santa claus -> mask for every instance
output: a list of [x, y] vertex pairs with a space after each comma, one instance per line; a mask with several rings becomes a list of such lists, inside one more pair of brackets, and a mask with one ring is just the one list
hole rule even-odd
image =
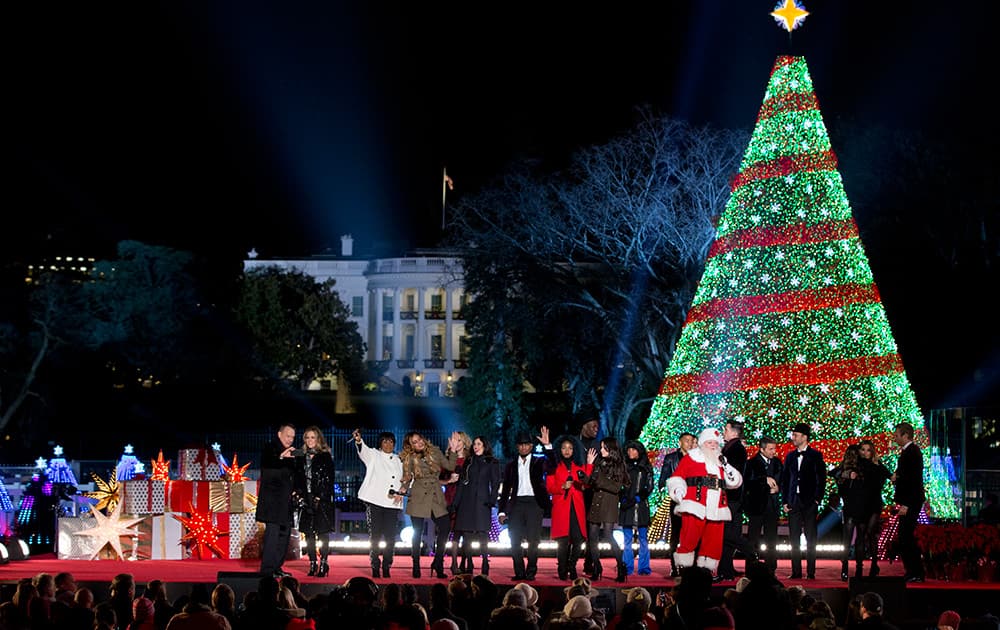
[[673, 474], [666, 482], [671, 499], [678, 505], [676, 512], [682, 516], [679, 542], [674, 554], [674, 561], [677, 567], [697, 565], [715, 571], [721, 558], [723, 543], [724, 523], [732, 519], [724, 489], [738, 488], [742, 483], [742, 474], [726, 462], [721, 453], [723, 438], [718, 430], [711, 428], [702, 431], [698, 439], [698, 447], [691, 450], [682, 458]]

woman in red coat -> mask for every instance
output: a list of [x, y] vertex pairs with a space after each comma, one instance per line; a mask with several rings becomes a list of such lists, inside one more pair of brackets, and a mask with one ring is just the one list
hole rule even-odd
[[560, 580], [573, 579], [577, 577], [576, 564], [580, 551], [581, 543], [586, 540], [586, 512], [583, 495], [584, 484], [591, 474], [592, 465], [584, 463], [584, 448], [576, 437], [564, 436], [557, 441], [560, 451], [546, 477], [546, 487], [552, 498], [551, 537], [557, 541], [557, 573]]

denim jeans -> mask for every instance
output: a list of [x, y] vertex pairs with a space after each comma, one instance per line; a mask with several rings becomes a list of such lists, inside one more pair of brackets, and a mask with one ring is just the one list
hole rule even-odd
[[[637, 527], [638, 535], [639, 550], [638, 557], [638, 572], [644, 574], [650, 573], [650, 557], [648, 544], [647, 527]], [[626, 574], [630, 575], [633, 574], [632, 528], [623, 530], [625, 534], [622, 559], [626, 567]]]

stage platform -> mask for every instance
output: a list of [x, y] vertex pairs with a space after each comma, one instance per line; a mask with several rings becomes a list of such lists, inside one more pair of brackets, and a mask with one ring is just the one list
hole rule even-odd
[[[942, 610], [952, 608], [967, 616], [979, 616], [988, 611], [997, 613], [1000, 609], [1000, 582], [956, 582], [929, 580], [921, 584], [906, 584], [902, 578], [903, 570], [899, 563], [882, 562], [880, 577], [842, 582], [839, 575], [840, 563], [834, 560], [819, 559], [816, 580], [788, 580], [789, 560], [780, 560], [777, 576], [786, 586], [800, 584], [815, 598], [827, 601], [835, 611], [843, 611], [853, 593], [871, 590], [882, 594], [890, 617], [900, 623], [930, 619]], [[166, 581], [170, 598], [185, 594], [195, 582], [213, 586], [221, 580], [236, 590], [238, 601], [247, 592], [257, 588], [259, 560], [177, 560], [171, 561], [59, 560], [51, 553], [24, 560], [0, 565], [0, 583], [8, 596], [18, 580], [42, 572], [54, 574], [64, 571], [72, 572], [79, 585], [92, 589], [99, 600], [107, 597], [108, 587], [114, 575], [127, 571], [135, 577], [139, 592], [145, 583], [154, 579]], [[367, 554], [338, 554], [330, 556], [330, 574], [322, 579], [307, 576], [308, 560], [289, 560], [284, 566], [301, 582], [301, 590], [306, 596], [329, 591], [355, 576], [370, 576]], [[658, 591], [672, 589], [674, 582], [669, 576], [669, 560], [658, 558], [652, 560], [652, 576], [629, 576], [625, 584], [615, 582], [611, 559], [604, 558], [605, 576], [594, 584], [600, 591], [604, 605], [620, 610], [626, 595], [622, 590], [640, 585], [655, 595]], [[555, 559], [540, 557], [538, 577], [530, 583], [538, 590], [541, 608], [560, 606], [565, 602], [564, 589], [570, 582], [557, 580]], [[431, 576], [431, 557], [421, 557], [422, 578], [412, 578], [410, 557], [398, 555], [392, 569], [392, 578], [375, 580], [381, 585], [389, 582], [415, 584], [422, 600], [426, 601], [431, 584], [444, 581]], [[489, 576], [502, 594], [514, 584], [510, 557], [495, 557], [491, 559]], [[725, 590], [734, 586], [734, 582], [720, 582], [714, 592], [720, 599]], [[737, 572], [743, 569], [743, 562], [737, 558]]]

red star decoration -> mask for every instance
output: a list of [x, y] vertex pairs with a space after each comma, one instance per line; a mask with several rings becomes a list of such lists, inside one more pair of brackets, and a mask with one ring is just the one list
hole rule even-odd
[[190, 517], [184, 517], [173, 513], [173, 517], [184, 525], [187, 531], [180, 539], [180, 543], [194, 548], [194, 553], [199, 560], [210, 559], [209, 551], [221, 558], [226, 557], [219, 545], [219, 537], [228, 536], [229, 532], [222, 532], [215, 526], [211, 512], [198, 512], [191, 504]]
[[161, 480], [165, 481], [169, 480], [169, 470], [170, 460], [164, 460], [162, 449], [161, 449], [156, 460], [151, 460], [152, 467], [152, 471], [150, 479], [155, 480]]
[[235, 452], [232, 459], [232, 464], [228, 467], [223, 464], [222, 467], [227, 476], [229, 481], [235, 483], [245, 481], [244, 474], [250, 464], [249, 462], [239, 467], [237, 455]]

